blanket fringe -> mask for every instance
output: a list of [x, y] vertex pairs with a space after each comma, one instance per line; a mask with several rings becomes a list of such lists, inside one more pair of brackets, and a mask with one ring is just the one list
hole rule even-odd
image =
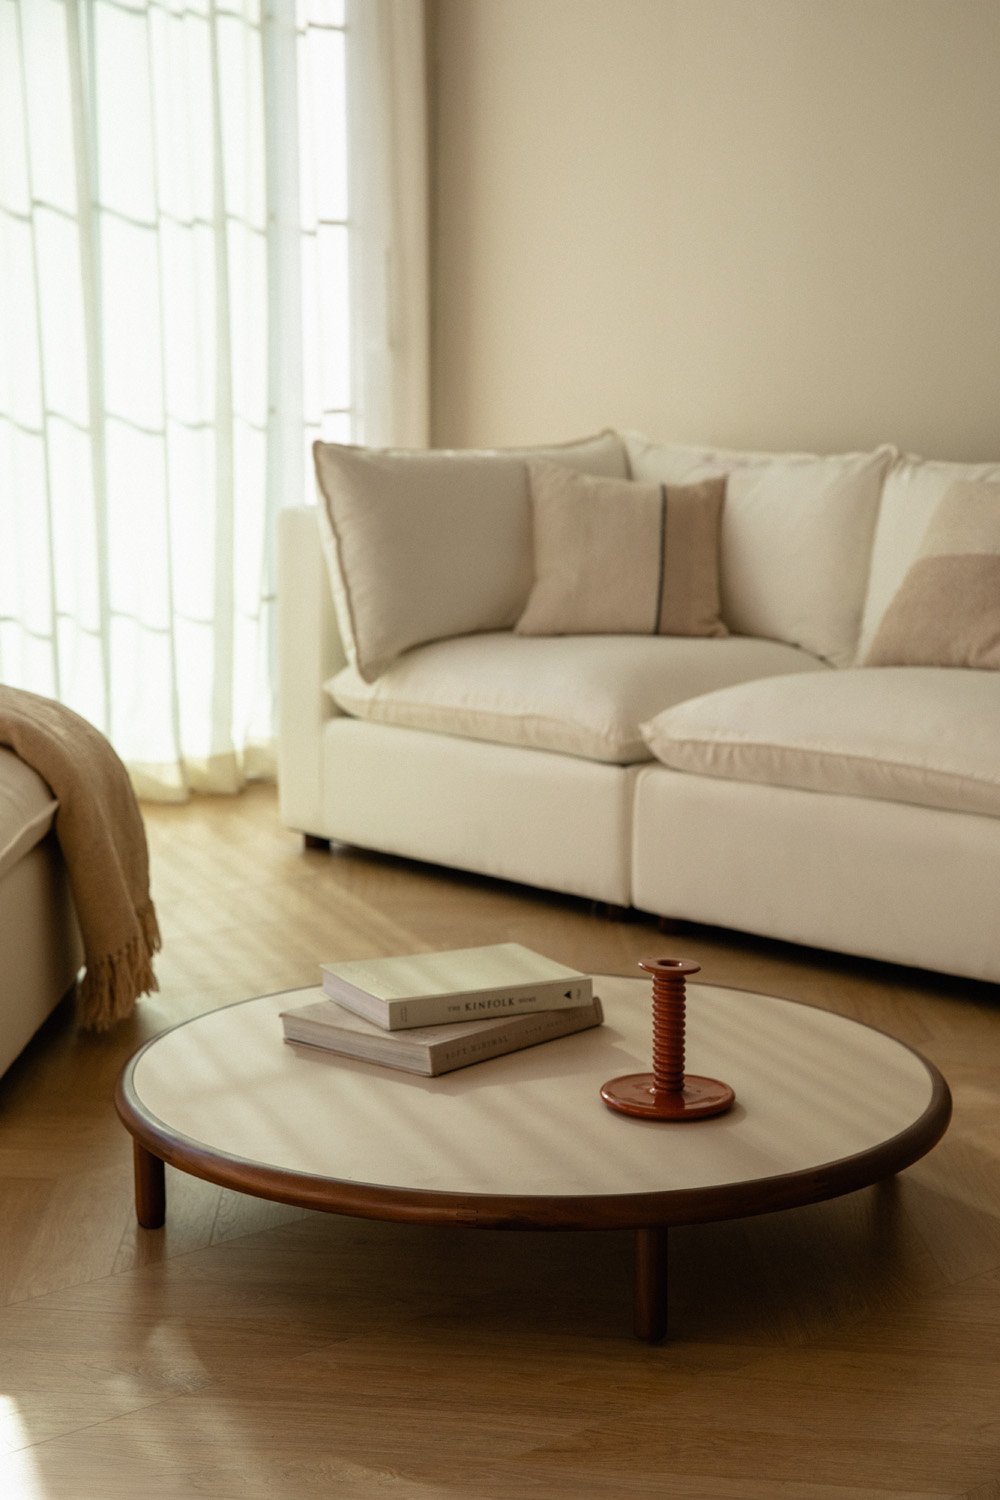
[[88, 963], [78, 989], [78, 1012], [81, 1027], [103, 1032], [131, 1014], [140, 995], [157, 991], [159, 987], [152, 965], [152, 955], [161, 949], [161, 937], [153, 903], [148, 902], [136, 912], [140, 930], [128, 943], [112, 954]]

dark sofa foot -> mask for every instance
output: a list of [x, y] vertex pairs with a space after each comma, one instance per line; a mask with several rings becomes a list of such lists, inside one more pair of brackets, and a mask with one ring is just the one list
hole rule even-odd
[[635, 914], [633, 908], [623, 906], [608, 902], [598, 901], [592, 901], [592, 910], [594, 915], [606, 920], [623, 922], [632, 920]]
[[689, 924], [682, 919], [662, 915], [657, 918], [658, 931], [667, 935], [680, 935], [687, 931]]
[[308, 833], [304, 833], [303, 838], [304, 848], [307, 850], [315, 850], [325, 852], [329, 852], [331, 845], [331, 840], [325, 837]]

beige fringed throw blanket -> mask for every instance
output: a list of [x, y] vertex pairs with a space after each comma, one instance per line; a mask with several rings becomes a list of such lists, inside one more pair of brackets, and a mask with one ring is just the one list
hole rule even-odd
[[148, 852], [144, 826], [126, 769], [104, 736], [84, 719], [58, 702], [17, 689], [0, 686], [0, 744], [9, 747], [47, 782], [59, 804], [54, 827], [66, 865], [84, 947], [86, 970], [77, 994], [81, 1024], [101, 1031], [130, 1014], [139, 995], [158, 989], [151, 958], [160, 946], [160, 935], [149, 891]]

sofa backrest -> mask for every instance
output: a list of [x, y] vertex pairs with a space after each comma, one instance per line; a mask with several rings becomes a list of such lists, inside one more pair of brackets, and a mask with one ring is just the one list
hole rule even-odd
[[868, 584], [863, 610], [857, 656], [858, 662], [865, 659], [881, 620], [915, 558], [932, 517], [948, 489], [958, 481], [1000, 482], [1000, 463], [969, 464], [925, 459], [907, 454], [897, 456], [886, 477], [873, 542]]
[[897, 451], [886, 445], [872, 452], [825, 456], [807, 453], [776, 454], [656, 443], [636, 433], [624, 433], [631, 478], [679, 485], [722, 474], [728, 476], [720, 543], [722, 617], [733, 633], [777, 639], [807, 650], [836, 665], [847, 665], [855, 659], [881, 488]]

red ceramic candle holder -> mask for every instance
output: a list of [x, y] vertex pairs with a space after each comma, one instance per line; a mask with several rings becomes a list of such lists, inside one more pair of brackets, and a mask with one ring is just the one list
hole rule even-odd
[[633, 1117], [661, 1121], [690, 1121], [719, 1115], [730, 1109], [736, 1099], [733, 1089], [719, 1080], [685, 1073], [686, 977], [700, 971], [700, 965], [685, 960], [662, 958], [639, 961], [639, 967], [652, 976], [652, 1052], [653, 1072], [619, 1076], [609, 1081], [601, 1088], [601, 1097], [609, 1108]]

